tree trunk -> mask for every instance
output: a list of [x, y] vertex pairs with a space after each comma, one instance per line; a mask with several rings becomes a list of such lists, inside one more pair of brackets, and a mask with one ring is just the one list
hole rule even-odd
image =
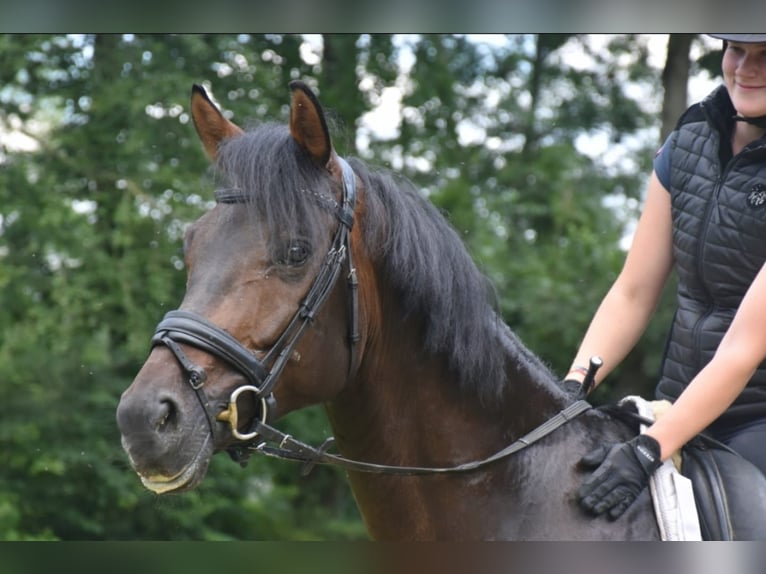
[[667, 57], [662, 76], [662, 82], [664, 90], [661, 117], [662, 121], [660, 138], [663, 142], [674, 127], [680, 115], [684, 112], [688, 105], [688, 83], [690, 67], [690, 49], [694, 34], [669, 34]]
[[358, 122], [362, 115], [367, 111], [362, 94], [359, 89], [356, 67], [357, 63], [357, 50], [356, 43], [359, 35], [349, 34], [323, 34], [323, 56], [321, 73], [319, 75], [319, 86], [320, 96], [323, 106], [339, 121], [343, 122], [348, 139], [343, 139], [334, 143], [342, 148], [340, 153], [357, 154], [355, 135]]

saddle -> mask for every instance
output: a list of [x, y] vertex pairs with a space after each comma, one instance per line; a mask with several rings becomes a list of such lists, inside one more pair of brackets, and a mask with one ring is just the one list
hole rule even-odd
[[766, 476], [753, 464], [725, 445], [700, 434], [681, 450], [681, 474], [692, 481], [695, 503], [699, 517], [702, 539], [708, 541], [743, 541], [766, 540]]

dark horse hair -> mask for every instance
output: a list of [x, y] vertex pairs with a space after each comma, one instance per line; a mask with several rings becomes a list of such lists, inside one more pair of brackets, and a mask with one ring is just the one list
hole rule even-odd
[[[362, 185], [364, 209], [361, 219], [357, 217], [366, 252], [382, 264], [383, 278], [391, 284], [406, 314], [423, 317], [423, 344], [428, 352], [446, 355], [449, 367], [458, 375], [462, 391], [475, 394], [487, 407], [497, 404], [505, 388], [505, 354], [497, 348], [498, 344], [512, 346], [521, 360], [518, 369], [538, 372], [547, 370], [534, 355], [523, 346], [498, 316], [495, 292], [489, 281], [473, 261], [462, 240], [440, 211], [422, 196], [412, 182], [385, 169], [371, 169], [359, 158], [347, 158]], [[285, 125], [266, 123], [226, 142], [220, 147], [217, 165], [227, 184], [245, 192], [252, 213], [257, 222], [267, 222], [279, 231], [279, 239], [302, 237], [315, 246], [326, 244], [331, 219], [328, 214], [337, 210], [335, 184], [326, 169], [316, 164], [294, 140]]]

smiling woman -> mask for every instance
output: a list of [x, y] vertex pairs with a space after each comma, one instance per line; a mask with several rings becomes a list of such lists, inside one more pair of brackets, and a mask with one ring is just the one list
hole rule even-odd
[[[766, 216], [763, 212], [766, 170], [766, 34], [714, 34], [724, 42], [723, 83], [683, 113], [654, 160], [654, 168], [649, 179], [646, 202], [622, 270], [597, 309], [567, 376], [575, 383], [583, 380], [577, 366], [596, 353], [605, 361], [596, 384], [621, 363], [645, 331], [672, 271], [677, 275], [676, 307], [662, 361], [655, 397], [671, 401], [672, 407], [641, 436], [619, 445], [604, 445], [588, 457], [595, 471], [584, 483], [579, 495], [584, 508], [595, 515], [620, 516], [651, 479], [661, 463], [703, 431], [724, 443], [766, 474], [766, 457], [763, 445], [766, 438], [766, 337], [762, 326], [766, 321]], [[766, 525], [754, 529], [757, 539], [766, 536]]]
[[[757, 129], [766, 129], [766, 34], [721, 34], [713, 36], [723, 39], [726, 45], [722, 65], [724, 81], [733, 105], [737, 113], [736, 119], [752, 126]], [[735, 133], [734, 152], [738, 153], [743, 147], [752, 141], [747, 132]]]

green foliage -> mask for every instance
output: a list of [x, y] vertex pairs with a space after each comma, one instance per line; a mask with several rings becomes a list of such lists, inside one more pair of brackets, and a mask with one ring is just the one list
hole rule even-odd
[[[243, 471], [223, 456], [215, 457], [207, 478], [196, 492], [159, 498], [142, 489], [122, 452], [114, 418], [117, 402], [144, 360], [154, 325], [182, 297], [185, 279], [181, 251], [183, 229], [209, 207], [208, 165], [190, 122], [188, 104], [191, 83], [207, 83], [224, 110], [242, 124], [287, 118], [288, 81], [301, 77], [317, 87], [324, 105], [338, 120], [336, 141], [341, 153], [356, 153], [356, 130], [385, 87], [404, 86], [402, 121], [396, 143], [374, 138], [361, 153], [373, 164], [401, 167], [447, 215], [496, 286], [501, 313], [529, 347], [560, 372], [566, 367], [600, 298], [618, 271], [625, 253], [619, 245], [636, 214], [651, 155], [638, 148], [627, 162], [611, 166], [584, 152], [579, 140], [605, 134], [611, 146], [634, 138], [659, 120], [626, 89], [631, 84], [658, 83], [659, 71], [648, 67], [643, 38], [618, 35], [605, 51], [592, 50], [588, 37], [564, 35], [512, 36], [496, 47], [461, 36], [437, 35], [396, 39], [389, 35], [323, 35], [321, 50], [296, 35], [188, 35], [0, 36], [0, 132], [23, 132], [37, 145], [25, 151], [0, 149], [0, 539], [299, 539], [358, 539], [366, 536], [345, 479], [337, 469], [320, 467], [304, 478], [295, 464], [255, 457]], [[661, 352], [667, 303], [645, 339], [613, 381], [628, 380], [637, 387], [650, 385]], [[316, 445], [332, 433], [320, 406], [289, 415], [282, 427]], [[576, 69], [563, 56], [574, 48], [594, 57], [593, 66]], [[410, 54], [413, 64], [405, 74], [400, 68], [401, 56]]]

